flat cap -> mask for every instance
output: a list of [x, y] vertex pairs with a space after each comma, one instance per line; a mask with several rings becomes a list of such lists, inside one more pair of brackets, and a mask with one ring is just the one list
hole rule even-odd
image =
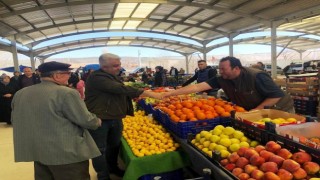
[[70, 64], [62, 63], [54, 61], [50, 61], [52, 62], [47, 62], [42, 64], [38, 66], [38, 69], [40, 73], [44, 73], [56, 71], [67, 71], [72, 70], [72, 68], [68, 68], [72, 65]]

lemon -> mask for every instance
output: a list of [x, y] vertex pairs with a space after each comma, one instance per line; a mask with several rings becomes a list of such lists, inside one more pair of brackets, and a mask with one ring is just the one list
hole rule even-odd
[[211, 140], [210, 139], [212, 135], [213, 134], [209, 133], [205, 135], [205, 137], [207, 140]]
[[218, 129], [214, 129], [212, 132], [213, 135], [220, 135], [222, 132], [222, 130]]
[[238, 145], [240, 145], [240, 147], [248, 147], [249, 149], [250, 146], [248, 142], [242, 142]]
[[211, 143], [208, 148], [211, 152], [212, 151], [216, 148], [214, 147], [217, 146], [217, 144], [215, 143]]
[[221, 131], [226, 128], [222, 125], [218, 125], [213, 129], [220, 129]]
[[258, 141], [251, 141], [250, 145], [251, 147], [255, 147], [260, 144], [259, 143]]
[[285, 122], [293, 123], [298, 121], [294, 118], [289, 118], [285, 120], [287, 121]]
[[215, 143], [219, 141], [220, 139], [221, 138], [217, 135], [213, 135], [210, 137], [210, 141], [213, 143]]
[[204, 141], [206, 141], [206, 138], [201, 138], [199, 142], [201, 144], [203, 144]]
[[240, 137], [240, 141], [243, 142], [247, 142], [248, 140], [248, 138], [244, 136], [241, 138]]
[[202, 142], [204, 143], [202, 144], [205, 148], [209, 147], [209, 146], [211, 142], [209, 141], [204, 141], [206, 142]]
[[240, 142], [240, 140], [235, 138], [231, 138], [231, 140], [230, 138], [231, 144], [239, 144]]
[[220, 138], [229, 138], [229, 136], [224, 134], [222, 134], [221, 133]]
[[226, 150], [222, 150], [221, 149], [220, 154], [222, 158], [227, 158], [230, 154], [230, 152]]
[[244, 133], [238, 130], [236, 130], [236, 132], [235, 130], [233, 134], [234, 138], [241, 139], [244, 135]]
[[219, 144], [224, 145], [222, 146], [229, 147], [231, 144], [231, 140], [227, 138], [221, 138], [219, 142]]
[[224, 146], [220, 145], [216, 145], [215, 148], [215, 150], [220, 152], [222, 150], [226, 150], [228, 149]]
[[205, 135], [209, 133], [208, 131], [201, 131], [200, 134], [201, 137], [205, 137]]
[[235, 129], [231, 127], [227, 126], [229, 127], [225, 127], [227, 128], [223, 129], [223, 133], [226, 135], [230, 135], [234, 133], [235, 131]]
[[240, 149], [240, 144], [236, 143], [235, 144], [231, 144], [229, 148], [231, 150], [229, 151], [236, 152]]

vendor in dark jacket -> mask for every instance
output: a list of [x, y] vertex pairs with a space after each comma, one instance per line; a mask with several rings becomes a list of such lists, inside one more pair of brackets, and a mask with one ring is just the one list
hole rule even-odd
[[123, 126], [122, 119], [127, 115], [133, 115], [133, 107], [131, 99], [140, 96], [145, 96], [159, 98], [160, 94], [148, 91], [144, 91], [141, 89], [137, 89], [123, 84], [117, 75], [119, 74], [121, 67], [120, 57], [114, 54], [108, 53], [100, 55], [99, 59], [100, 69], [93, 72], [88, 78], [86, 82], [85, 102], [89, 111], [97, 115], [102, 121], [102, 125], [96, 130], [90, 131], [91, 134], [101, 152], [101, 156], [92, 159], [94, 169], [97, 172], [98, 180], [110, 179], [109, 173], [122, 177], [125, 172], [118, 167], [117, 159], [120, 146]]
[[225, 57], [220, 60], [219, 67], [220, 77], [212, 78], [204, 82], [197, 84], [189, 86], [173, 91], [162, 94], [162, 97], [165, 97], [175, 95], [186, 94], [208, 90], [214, 88], [222, 88], [226, 94], [231, 100], [234, 103], [245, 108], [247, 110], [263, 109], [267, 106], [271, 108], [293, 113], [295, 112], [293, 105], [293, 101], [291, 97], [277, 86], [272, 79], [266, 72], [252, 68], [243, 67], [239, 59], [232, 57]]
[[[198, 66], [199, 70], [195, 72], [195, 75], [189, 79], [184, 83], [182, 85], [183, 87], [188, 85], [196, 80], [198, 84], [199, 83], [204, 82], [211, 78], [216, 77], [217, 75], [217, 71], [216, 69], [209, 66], [207, 66], [207, 64], [205, 60], [199, 60], [198, 62]], [[216, 96], [219, 89], [217, 88], [212, 89], [207, 91], [204, 91], [209, 95]]]
[[32, 69], [28, 67], [27, 67], [23, 69], [24, 74], [19, 76], [18, 81], [18, 88], [21, 89], [32, 85], [37, 84], [41, 82], [39, 75], [36, 74], [32, 72]]

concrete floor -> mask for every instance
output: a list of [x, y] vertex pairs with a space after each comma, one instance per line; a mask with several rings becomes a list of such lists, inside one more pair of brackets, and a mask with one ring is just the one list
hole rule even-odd
[[[34, 173], [33, 162], [22, 162], [16, 163], [14, 162], [13, 141], [13, 132], [12, 126], [5, 125], [7, 124], [5, 123], [0, 123], [0, 179], [3, 180], [33, 180], [34, 178]], [[90, 172], [91, 180], [97, 180], [96, 174], [90, 162]], [[113, 176], [110, 177], [114, 180], [119, 180], [120, 178]]]

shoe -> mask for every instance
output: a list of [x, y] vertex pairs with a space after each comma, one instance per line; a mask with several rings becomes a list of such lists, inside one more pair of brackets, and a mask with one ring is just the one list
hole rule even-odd
[[110, 169], [110, 174], [113, 174], [119, 177], [123, 177], [125, 172], [125, 171], [117, 167], [117, 168]]

